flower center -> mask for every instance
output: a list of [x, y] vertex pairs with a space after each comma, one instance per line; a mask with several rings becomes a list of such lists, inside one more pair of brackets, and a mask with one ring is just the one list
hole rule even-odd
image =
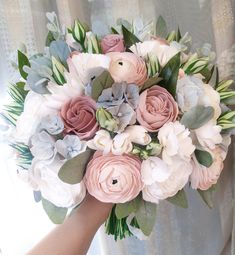
[[118, 182], [115, 178], [113, 181], [112, 179], [112, 184], [114, 185]]

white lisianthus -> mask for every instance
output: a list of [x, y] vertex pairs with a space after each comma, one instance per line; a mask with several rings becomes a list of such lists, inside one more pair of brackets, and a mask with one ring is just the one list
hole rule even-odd
[[131, 125], [133, 126], [129, 126], [125, 129], [124, 133], [129, 134], [129, 138], [131, 142], [142, 145], [146, 145], [150, 143], [151, 142], [151, 138], [147, 131], [144, 127], [137, 125]]
[[24, 110], [23, 112], [18, 119], [16, 125], [16, 132], [14, 136], [18, 142], [21, 142], [27, 145], [29, 144], [29, 141], [32, 135], [35, 134], [36, 130], [42, 119], [44, 117], [49, 114], [56, 114], [57, 112], [53, 109], [49, 108], [46, 104], [46, 100], [44, 96], [40, 94], [38, 94], [32, 91], [29, 91], [26, 97], [24, 105]]
[[48, 200], [57, 206], [62, 207], [70, 207], [80, 203], [84, 198], [86, 193], [86, 189], [84, 183], [80, 182], [79, 184], [71, 185], [63, 182], [59, 179], [58, 174], [59, 170], [65, 162], [56, 158], [52, 163], [48, 164], [44, 161], [34, 159], [31, 167], [28, 171], [29, 176], [28, 177], [28, 181], [32, 187], [36, 191], [41, 191], [42, 197]]
[[121, 134], [118, 134], [114, 137], [112, 145], [112, 153], [115, 155], [122, 155], [122, 154], [131, 152], [133, 147], [131, 142], [130, 139], [129, 134], [123, 133], [119, 133]]
[[167, 123], [161, 127], [159, 131], [158, 136], [159, 141], [162, 146], [162, 157], [164, 161], [168, 164], [175, 164], [173, 157], [177, 156], [182, 159], [190, 162], [190, 158], [195, 149], [195, 146], [193, 145], [189, 130], [185, 128], [186, 127], [177, 121], [175, 123], [171, 122]]
[[148, 55], [156, 56], [158, 59], [161, 66], [165, 66], [168, 61], [179, 52], [179, 50], [173, 46], [171, 46], [158, 40], [148, 40], [150, 41], [146, 41], [137, 43], [136, 44], [131, 46], [130, 49], [133, 53], [141, 57], [146, 58], [148, 57]]
[[201, 127], [197, 129], [193, 130], [194, 134], [196, 135], [197, 139], [201, 146], [202, 146], [209, 149], [214, 149], [216, 145], [222, 143], [222, 137], [220, 133], [221, 133], [222, 127], [217, 125], [215, 121], [212, 120], [210, 121]]
[[145, 185], [142, 191], [144, 201], [145, 200], [153, 203], [157, 203], [160, 201], [158, 200], [163, 200], [169, 197], [176, 195], [179, 190], [183, 189], [187, 182], [188, 182], [190, 174], [192, 173], [192, 167], [191, 163], [183, 160], [178, 157], [174, 157], [174, 164], [170, 165], [168, 165], [168, 178], [167, 178], [163, 181], [156, 181], [153, 183], [149, 185]]
[[110, 58], [109, 57], [102, 54], [96, 54], [80, 53], [78, 54], [73, 54], [68, 60], [69, 70], [76, 70], [78, 76], [82, 82], [84, 86], [85, 86], [90, 83], [93, 79], [101, 74], [104, 70], [108, 70], [110, 62]]

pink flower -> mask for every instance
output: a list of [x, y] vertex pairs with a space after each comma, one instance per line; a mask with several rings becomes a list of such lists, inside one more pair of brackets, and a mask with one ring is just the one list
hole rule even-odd
[[210, 152], [213, 157], [213, 161], [212, 165], [208, 168], [200, 164], [194, 156], [192, 161], [193, 169], [190, 179], [191, 183], [191, 187], [194, 189], [206, 190], [210, 188], [213, 184], [216, 184], [219, 178], [224, 166], [223, 161], [224, 160], [226, 156], [226, 151], [222, 150], [218, 145], [214, 150]]
[[144, 60], [141, 58], [132, 53], [128, 52], [119, 53], [115, 52], [112, 52], [107, 54], [111, 59], [109, 70], [110, 73], [115, 82], [121, 83], [122, 82], [133, 83], [139, 86], [143, 85], [147, 78], [147, 69]]
[[117, 155], [109, 154], [103, 155], [100, 153], [96, 152], [92, 160], [88, 164], [85, 176], [85, 182], [88, 192], [93, 196], [99, 200], [103, 202], [120, 203], [124, 203], [133, 199], [137, 196], [142, 189], [143, 185], [140, 172], [141, 166], [141, 162], [139, 158], [132, 155], [125, 154], [123, 155]]
[[136, 111], [137, 115], [137, 119], [139, 123], [143, 126], [150, 132], [155, 132], [159, 130], [165, 123], [170, 122], [174, 122], [178, 115], [178, 106], [174, 99], [168, 91], [160, 86], [155, 85], [149, 89], [145, 90], [140, 96], [139, 104]]
[[123, 37], [122, 35], [114, 34], [109, 34], [111, 35], [107, 35], [101, 40], [101, 44], [102, 52], [105, 54], [109, 52], [124, 52], [125, 50], [124, 42]]
[[79, 96], [69, 101], [64, 105], [62, 107], [60, 113], [60, 115], [64, 123], [65, 128], [64, 131], [66, 134], [70, 133], [78, 135], [80, 139], [88, 140], [89, 139], [93, 137], [98, 129], [98, 124], [96, 120], [96, 102], [89, 97], [85, 96]]

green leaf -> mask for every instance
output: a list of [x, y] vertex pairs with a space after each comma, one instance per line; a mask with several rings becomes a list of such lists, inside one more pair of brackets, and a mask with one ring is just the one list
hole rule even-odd
[[137, 37], [124, 26], [122, 24], [122, 31], [125, 44], [126, 48], [130, 48], [133, 44], [140, 42], [141, 42]]
[[96, 100], [98, 99], [104, 89], [110, 88], [114, 82], [114, 80], [113, 79], [108, 71], [104, 71], [102, 74], [94, 79], [92, 85], [92, 90], [91, 94], [93, 99]]
[[159, 76], [164, 79], [160, 82], [161, 86], [165, 88], [175, 97], [178, 77], [180, 66], [180, 52], [170, 59], [166, 65], [164, 66], [159, 75]]
[[207, 106], [209, 107], [201, 106], [196, 106], [194, 107], [193, 107], [182, 116], [181, 123], [186, 127], [190, 129], [195, 129], [199, 128], [205, 124], [211, 119], [212, 119], [214, 115], [214, 111], [213, 107]]
[[186, 194], [183, 188], [182, 190], [178, 191], [178, 192], [175, 196], [167, 198], [167, 201], [173, 204], [183, 208], [188, 208], [188, 204]]
[[48, 48], [53, 40], [54, 42], [55, 40], [55, 39], [52, 32], [50, 31], [49, 31], [46, 38], [46, 43], [45, 43]]
[[92, 151], [90, 150], [86, 150], [86, 151], [65, 162], [65, 163], [61, 168], [59, 171], [58, 175], [61, 180], [66, 183], [71, 184], [76, 184], [80, 182], [83, 178], [84, 172], [87, 164], [92, 154]]
[[156, 204], [151, 203], [143, 200], [144, 199], [141, 199], [139, 208], [138, 209], [135, 214], [136, 219], [139, 226], [142, 232], [147, 236], [149, 236], [151, 233], [155, 223], [156, 219]]
[[149, 78], [143, 85], [141, 88], [141, 91], [143, 91], [153, 86], [154, 85], [158, 85], [161, 80], [162, 82], [162, 78], [158, 77], [159, 76], [156, 76]]
[[197, 190], [203, 200], [210, 209], [214, 208], [213, 207], [213, 193], [216, 189], [216, 185], [213, 185], [210, 189], [206, 190], [199, 190], [199, 189]]
[[28, 75], [23, 69], [23, 68], [25, 65], [30, 67], [30, 63], [26, 55], [20, 51], [18, 49], [18, 65], [19, 71], [23, 79], [24, 78], [26, 80]]
[[113, 27], [111, 27], [111, 30], [113, 34], [119, 34], [119, 32]]
[[204, 166], [209, 167], [212, 165], [213, 161], [213, 159], [210, 153], [206, 151], [197, 149], [195, 151], [195, 155], [199, 163]]
[[130, 215], [131, 213], [136, 212], [140, 204], [141, 200], [141, 199], [139, 196], [137, 197], [131, 201], [125, 203], [117, 204], [116, 205], [115, 209], [115, 213], [118, 219], [121, 219], [126, 217]]
[[163, 38], [167, 38], [166, 37], [168, 33], [167, 30], [167, 26], [166, 21], [162, 18], [164, 17], [160, 16], [159, 17], [156, 24], [156, 35]]
[[67, 212], [68, 209], [66, 208], [58, 207], [49, 201], [45, 199], [42, 196], [42, 204], [44, 209], [51, 221], [55, 224], [59, 224], [63, 223], [64, 220], [66, 216]]

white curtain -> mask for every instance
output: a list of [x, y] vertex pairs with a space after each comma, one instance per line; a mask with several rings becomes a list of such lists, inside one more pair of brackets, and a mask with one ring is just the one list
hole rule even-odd
[[[0, 0], [0, 76], [1, 100], [5, 90], [6, 81], [15, 77], [15, 73], [10, 63], [15, 57], [14, 52], [21, 42], [25, 43], [30, 54], [43, 49], [46, 32], [46, 23], [45, 12], [54, 11], [58, 13], [60, 21], [68, 27], [76, 17], [91, 25], [95, 32], [101, 35], [108, 32], [108, 26], [115, 25], [116, 19], [122, 17], [130, 21], [136, 17], [141, 17], [146, 21], [155, 20], [160, 14], [166, 19], [170, 29], [176, 29], [178, 24], [183, 32], [189, 31], [193, 38], [193, 48], [201, 47], [204, 42], [209, 42], [217, 53], [220, 77], [235, 78], [235, 0], [131, 0], [17, 0]], [[231, 146], [231, 152], [227, 159], [220, 183], [220, 188], [215, 197], [215, 208], [211, 210], [206, 207], [196, 193], [188, 189], [189, 208], [187, 210], [174, 207], [167, 202], [162, 202], [158, 208], [156, 228], [148, 241], [139, 241], [133, 237], [116, 243], [109, 237], [105, 236], [103, 229], [100, 230], [92, 246], [90, 253], [106, 255], [144, 254], [153, 255], [169, 255], [173, 254], [180, 255], [231, 255], [235, 254], [232, 250], [232, 237], [233, 215], [232, 211], [233, 195], [233, 151]]]

